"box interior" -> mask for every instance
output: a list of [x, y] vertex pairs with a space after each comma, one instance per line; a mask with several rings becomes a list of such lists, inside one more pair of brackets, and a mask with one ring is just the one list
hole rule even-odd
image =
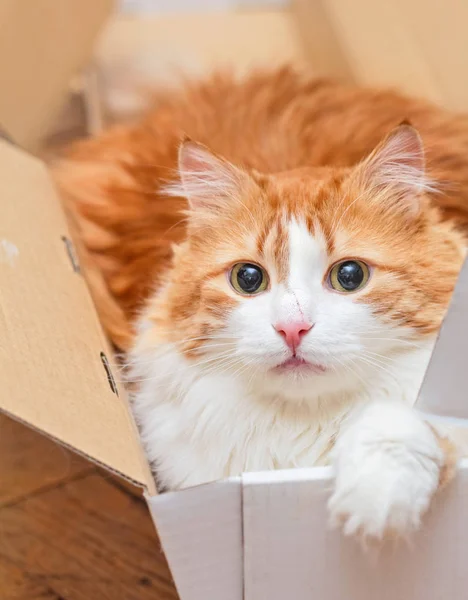
[[468, 82], [464, 76], [468, 71], [468, 55], [465, 28], [468, 17], [468, 3], [457, 0], [449, 0], [445, 2], [418, 0], [352, 0], [321, 0], [314, 2], [307, 0], [293, 0], [294, 11], [299, 19], [300, 29], [305, 41], [308, 31], [316, 32], [314, 38], [320, 40], [319, 48], [312, 40], [307, 43], [309, 59], [319, 56], [321, 48], [326, 48], [329, 57], [324, 64], [329, 74], [345, 77], [364, 85], [393, 87], [417, 97], [424, 97], [452, 110], [466, 111], [468, 96]]
[[54, 120], [65, 96], [72, 76], [87, 63], [92, 53], [94, 43], [105, 19], [109, 15], [114, 4], [113, 0], [67, 0], [61, 3], [50, 0], [1, 0], [0, 5], [0, 100], [0, 124], [17, 143], [31, 150], [36, 150], [41, 136]]

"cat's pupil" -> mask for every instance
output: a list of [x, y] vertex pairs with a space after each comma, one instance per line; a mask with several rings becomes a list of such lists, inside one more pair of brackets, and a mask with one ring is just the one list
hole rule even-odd
[[343, 288], [348, 291], [352, 291], [357, 289], [362, 283], [364, 279], [364, 273], [363, 269], [359, 263], [354, 261], [348, 261], [341, 264], [337, 273], [337, 277], [338, 281]]
[[247, 293], [253, 293], [257, 291], [260, 287], [262, 283], [263, 279], [263, 274], [260, 268], [254, 265], [250, 264], [244, 264], [239, 270], [237, 274], [237, 280], [239, 285], [241, 289]]

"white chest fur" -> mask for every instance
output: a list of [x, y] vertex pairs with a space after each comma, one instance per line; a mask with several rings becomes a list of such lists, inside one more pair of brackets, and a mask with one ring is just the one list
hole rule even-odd
[[134, 411], [139, 424], [145, 447], [161, 485], [173, 489], [190, 486], [250, 471], [313, 466], [326, 463], [341, 425], [350, 409], [368, 401], [387, 399], [403, 400], [409, 403], [414, 401], [427, 365], [430, 349], [408, 352], [395, 359], [393, 364], [384, 371], [370, 369], [366, 377], [356, 385], [343, 381], [333, 394], [317, 393], [312, 381], [304, 393], [304, 398], [291, 400], [280, 390], [262, 390], [261, 382], [248, 388], [243, 379], [233, 374], [204, 374], [168, 345], [136, 363], [131, 376], [141, 384], [133, 400]]

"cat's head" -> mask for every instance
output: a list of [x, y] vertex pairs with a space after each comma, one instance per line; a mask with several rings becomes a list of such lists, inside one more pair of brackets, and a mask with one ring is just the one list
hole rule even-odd
[[423, 149], [418, 133], [406, 124], [393, 131], [365, 161], [350, 169], [307, 169], [271, 175], [248, 172], [211, 153], [206, 147], [188, 140], [182, 144], [179, 157], [180, 185], [173, 192], [188, 197], [188, 240], [175, 250], [174, 265], [157, 311], [158, 327], [192, 361], [208, 372], [228, 372], [252, 382], [260, 380], [288, 389], [315, 385], [326, 388], [325, 382], [366, 378], [369, 372], [387, 369], [391, 355], [406, 352], [433, 338], [444, 316], [463, 256], [462, 238], [448, 224], [440, 222], [439, 213], [428, 201]]

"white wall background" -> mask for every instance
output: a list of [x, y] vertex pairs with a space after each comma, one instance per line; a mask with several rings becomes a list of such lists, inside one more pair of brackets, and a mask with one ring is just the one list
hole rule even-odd
[[187, 12], [218, 11], [239, 9], [246, 8], [252, 9], [257, 8], [278, 8], [286, 6], [291, 2], [288, 0], [120, 0], [120, 8], [122, 12], [136, 14], [149, 14]]

